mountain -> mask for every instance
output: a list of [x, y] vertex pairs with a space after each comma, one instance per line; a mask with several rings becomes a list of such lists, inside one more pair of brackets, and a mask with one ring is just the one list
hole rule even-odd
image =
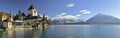
[[93, 17], [87, 20], [86, 23], [95, 24], [116, 24], [120, 23], [120, 19], [114, 17], [109, 15], [99, 14], [98, 14]]
[[82, 20], [74, 19], [67, 19], [63, 18], [65, 19], [57, 19], [51, 20], [51, 24], [76, 24], [80, 22], [82, 22]]

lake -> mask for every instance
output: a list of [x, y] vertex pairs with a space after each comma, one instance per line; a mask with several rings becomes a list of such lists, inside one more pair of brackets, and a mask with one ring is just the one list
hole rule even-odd
[[21, 28], [23, 29], [19, 29], [5, 30], [7, 31], [0, 30], [0, 38], [120, 38], [120, 25], [110, 24], [103, 24], [105, 25], [101, 24], [97, 25], [99, 24], [91, 24], [89, 25], [52, 25], [46, 29], [45, 30], [39, 29], [25, 29]]

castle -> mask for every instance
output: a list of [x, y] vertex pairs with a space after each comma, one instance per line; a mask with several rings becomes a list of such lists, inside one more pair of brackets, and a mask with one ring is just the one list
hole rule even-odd
[[48, 25], [47, 16], [46, 18], [44, 13], [42, 17], [38, 14], [38, 12], [37, 8], [35, 8], [32, 4], [27, 10], [27, 15], [26, 15], [20, 10], [19, 9], [18, 14], [15, 15], [17, 16], [13, 16], [11, 12], [9, 14], [3, 13], [1, 14], [0, 21], [2, 25], [8, 28], [19, 27], [35, 27], [42, 26], [43, 23], [47, 25]]

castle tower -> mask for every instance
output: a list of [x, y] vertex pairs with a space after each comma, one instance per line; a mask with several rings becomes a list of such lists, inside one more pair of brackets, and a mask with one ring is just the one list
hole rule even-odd
[[32, 14], [30, 15], [34, 16], [38, 16], [38, 14], [37, 10], [38, 12], [37, 8], [35, 8], [32, 4], [28, 9], [28, 15]]
[[13, 16], [11, 11], [10, 14], [9, 21], [13, 21]]
[[12, 24], [13, 18], [11, 11], [10, 13], [7, 24], [8, 24], [8, 28], [13, 28], [13, 22]]

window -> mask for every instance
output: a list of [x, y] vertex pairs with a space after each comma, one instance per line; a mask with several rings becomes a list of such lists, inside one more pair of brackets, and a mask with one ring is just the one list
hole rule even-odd
[[33, 12], [36, 13], [36, 11]]

